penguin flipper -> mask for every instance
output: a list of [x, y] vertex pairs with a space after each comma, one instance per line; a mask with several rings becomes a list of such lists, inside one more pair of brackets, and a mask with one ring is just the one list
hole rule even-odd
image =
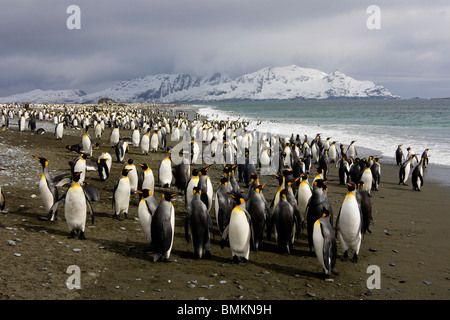
[[49, 210], [50, 221], [54, 221], [55, 216], [56, 216], [58, 210], [61, 206], [65, 204], [65, 195], [63, 195], [59, 200], [55, 202]]

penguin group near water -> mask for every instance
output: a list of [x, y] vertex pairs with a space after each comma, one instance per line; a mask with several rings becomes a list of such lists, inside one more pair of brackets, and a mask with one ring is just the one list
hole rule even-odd
[[[371, 194], [379, 189], [382, 182], [380, 156], [358, 157], [356, 141], [351, 141], [346, 148], [329, 137], [324, 141], [319, 132], [313, 139], [298, 134], [287, 137], [247, 130], [248, 121], [190, 119], [184, 112], [174, 109], [118, 107], [114, 109], [62, 106], [43, 110], [43, 115], [33, 112], [34, 119], [51, 122], [56, 126], [53, 139], [63, 141], [62, 149], [70, 160], [66, 171], [54, 177], [50, 176], [48, 155], [35, 155], [42, 167], [39, 188], [44, 207], [42, 214], [47, 214], [51, 221], [58, 223], [58, 211], [64, 210], [70, 238], [89, 239], [89, 230], [84, 227], [89, 214], [94, 218], [96, 203], [102, 201], [110, 204], [100, 209], [121, 223], [131, 220], [139, 220], [142, 233], [142, 240], [153, 254], [153, 261], [175, 261], [169, 257], [176, 246], [174, 239], [176, 222], [180, 218], [184, 227], [185, 241], [192, 246], [191, 256], [197, 259], [209, 259], [218, 248], [230, 251], [230, 262], [245, 265], [257, 252], [273, 249], [273, 254], [290, 255], [303, 242], [309, 249], [309, 254], [317, 259], [318, 270], [327, 276], [338, 275], [336, 263], [340, 250], [345, 261], [353, 251], [352, 262], [357, 263], [365, 234], [370, 233], [373, 220]], [[412, 184], [417, 191], [423, 186], [423, 168], [428, 164], [428, 155], [413, 167], [411, 163], [404, 167], [412, 174]], [[329, 191], [330, 180], [334, 187], [346, 191], [338, 212], [333, 212]], [[90, 127], [96, 132], [93, 140], [89, 134]], [[95, 221], [101, 224], [104, 215]], [[100, 194], [107, 194], [107, 199], [101, 198]], [[266, 199], [268, 193], [274, 196]]]
[[429, 163], [429, 154], [430, 148], [425, 148], [419, 159], [419, 154], [416, 154], [411, 147], [407, 147], [406, 155], [402, 148], [403, 144], [399, 144], [395, 152], [395, 157], [397, 166], [400, 166], [399, 171], [399, 185], [408, 186], [408, 181], [411, 180], [412, 188], [413, 191], [420, 191], [424, 184], [424, 178], [426, 169]]

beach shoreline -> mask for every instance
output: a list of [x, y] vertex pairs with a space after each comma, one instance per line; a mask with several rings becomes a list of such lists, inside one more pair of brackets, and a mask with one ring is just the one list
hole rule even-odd
[[[93, 204], [96, 220], [94, 225], [87, 223], [86, 241], [67, 239], [67, 228], [63, 215], [59, 222], [46, 221], [37, 183], [42, 169], [32, 155], [48, 157], [52, 172], [60, 172], [68, 169], [68, 163], [77, 155], [64, 149], [66, 145], [79, 143], [83, 131], [73, 129], [61, 140], [56, 140], [50, 130], [41, 135], [28, 131], [21, 132], [13, 127], [1, 132], [2, 138], [0, 148], [14, 150], [2, 165], [7, 169], [0, 174], [0, 182], [6, 197], [6, 211], [0, 215], [0, 246], [4, 249], [0, 269], [0, 300], [195, 300], [199, 299], [220, 300], [417, 300], [448, 300], [450, 285], [450, 241], [447, 229], [450, 186], [426, 180], [421, 192], [413, 191], [411, 186], [398, 185], [398, 165], [381, 160], [382, 172], [380, 190], [372, 192], [373, 215], [372, 232], [364, 235], [359, 261], [355, 264], [338, 260], [336, 266], [340, 275], [325, 279], [316, 258], [309, 255], [305, 233], [297, 240], [291, 255], [276, 253], [276, 242], [264, 239], [260, 252], [251, 251], [247, 266], [230, 264], [231, 254], [228, 247], [221, 249], [218, 233], [212, 240], [212, 259], [198, 260], [193, 258], [192, 247], [184, 238], [185, 197], [177, 196], [173, 202], [176, 214], [176, 230], [171, 258], [177, 261], [172, 263], [152, 262], [153, 255], [148, 252], [148, 245], [138, 219], [119, 221], [112, 219], [111, 198], [113, 185], [123, 164], [114, 162], [109, 181], [101, 182], [95, 173], [88, 174], [88, 180], [99, 188], [101, 200]], [[334, 212], [337, 214], [347, 189], [339, 184], [336, 168], [330, 168], [329, 193]], [[158, 163], [168, 154], [162, 150], [145, 157], [137, 148], [130, 147], [128, 157], [149, 163], [156, 176]], [[65, 282], [69, 276], [66, 269], [71, 265], [78, 265], [81, 271], [81, 290], [68, 289]], [[368, 267], [372, 265], [380, 266], [381, 274], [381, 289], [368, 289], [367, 282], [369, 276]], [[278, 186], [273, 176], [261, 176], [266, 199], [270, 202]], [[222, 173], [222, 165], [214, 164], [209, 171], [215, 191]], [[106, 150], [115, 158], [113, 149], [108, 146], [109, 127], [100, 140], [100, 148], [94, 155]], [[195, 118], [195, 110], [180, 106], [168, 111], [171, 116], [183, 110], [189, 113], [189, 118]], [[137, 218], [137, 197], [132, 197], [130, 211], [132, 217]], [[164, 188], [156, 187], [155, 191], [158, 201]], [[17, 166], [10, 162], [13, 157], [20, 157]], [[130, 136], [132, 131], [122, 130], [124, 136]], [[429, 176], [433, 175], [434, 167], [429, 165]], [[338, 244], [338, 256], [343, 254]], [[214, 229], [218, 228], [213, 218]]]

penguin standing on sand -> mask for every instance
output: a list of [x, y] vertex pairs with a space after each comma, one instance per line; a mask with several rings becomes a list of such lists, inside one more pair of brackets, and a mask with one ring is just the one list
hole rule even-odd
[[345, 261], [348, 259], [348, 250], [351, 249], [354, 253], [352, 260], [355, 264], [357, 261], [362, 239], [362, 225], [361, 212], [355, 195], [356, 185], [354, 182], [348, 184], [348, 191], [341, 206], [340, 211], [336, 220], [336, 234], [339, 230], [339, 237], [343, 252], [344, 252], [342, 260]]
[[351, 141], [351, 142], [347, 149], [346, 153], [347, 157], [349, 157], [353, 159], [356, 159], [357, 153], [356, 147], [355, 146], [355, 142], [357, 141]]
[[82, 147], [82, 152], [90, 156], [92, 156], [93, 151], [92, 142], [88, 132], [89, 127], [86, 127], [85, 132], [83, 135], [81, 143]]
[[118, 143], [119, 143], [120, 137], [120, 133], [119, 128], [117, 124], [115, 124], [114, 127], [111, 132], [109, 138], [109, 140], [111, 147], [115, 148]]
[[381, 158], [374, 157], [372, 167], [371, 165], [372, 178], [373, 176], [372, 190], [379, 190], [379, 187], [381, 179], [381, 166], [379, 162], [379, 161]]
[[364, 182], [364, 187], [366, 191], [367, 191], [369, 196], [371, 196], [370, 193], [372, 189], [373, 179], [373, 177], [372, 172], [370, 167], [365, 167], [362, 172], [360, 180]]
[[60, 122], [56, 124], [55, 128], [54, 135], [57, 140], [61, 140], [63, 138], [65, 122]]
[[408, 159], [409, 160], [404, 161], [399, 170], [399, 184], [407, 185], [406, 183], [409, 178], [411, 170], [411, 169], [413, 166], [413, 160], [415, 157], [415, 155], [410, 155]]
[[365, 182], [361, 181], [357, 184], [357, 188], [355, 192], [356, 198], [360, 208], [362, 221], [362, 227], [361, 225], [363, 235], [367, 231], [371, 234], [370, 225], [371, 221], [373, 221], [372, 212], [372, 204], [367, 190], [368, 189], [364, 187], [364, 183]]
[[350, 166], [348, 162], [346, 157], [345, 157], [340, 160], [338, 172], [339, 176], [339, 185], [344, 185], [348, 183], [350, 175]]
[[275, 234], [277, 245], [278, 251], [281, 253], [285, 253], [289, 254], [293, 246], [295, 219], [294, 213], [294, 209], [287, 199], [287, 189], [283, 189], [280, 193], [280, 199], [271, 217], [271, 219], [268, 233], [270, 237], [274, 225], [275, 227]]
[[314, 180], [312, 194], [308, 203], [306, 211], [306, 217], [307, 231], [308, 241], [310, 252], [314, 252], [314, 246], [312, 237], [314, 225], [315, 221], [322, 216], [322, 210], [324, 207], [329, 211], [330, 215], [330, 223], [333, 224], [333, 214], [332, 207], [327, 194], [327, 190], [326, 181], [321, 179]]
[[142, 135], [141, 139], [140, 137], [140, 142], [139, 146], [141, 151], [144, 155], [148, 155], [148, 153], [150, 149], [150, 128], [148, 128], [146, 133]]
[[421, 187], [423, 186], [424, 182], [424, 171], [423, 169], [426, 158], [422, 157], [419, 163], [414, 168], [412, 173], [411, 182], [412, 182], [413, 190], [417, 191], [421, 191]]
[[51, 174], [49, 168], [49, 161], [45, 158], [39, 157], [35, 157], [41, 164], [43, 169], [39, 183], [39, 189], [41, 197], [43, 201], [45, 211], [48, 212], [53, 205], [58, 199], [58, 186], [61, 186], [69, 182], [70, 178], [70, 173], [61, 173], [54, 177]]
[[306, 209], [310, 198], [312, 194], [312, 190], [311, 187], [308, 182], [308, 177], [306, 174], [302, 174], [297, 181], [298, 185], [297, 192], [297, 204], [300, 211], [303, 221], [305, 221], [306, 217]]
[[161, 161], [159, 165], [158, 172], [159, 183], [161, 187], [166, 188], [170, 188], [172, 181], [173, 177], [172, 168], [172, 163], [170, 153], [169, 154], [166, 158]]
[[120, 139], [115, 146], [115, 150], [117, 162], [120, 163], [124, 163], [124, 159], [127, 152], [129, 152], [129, 147], [128, 142], [122, 139]]
[[113, 192], [113, 205], [114, 213], [113, 218], [121, 220], [120, 214], [124, 214], [125, 218], [128, 218], [128, 212], [130, 200], [131, 189], [130, 180], [128, 177], [129, 169], [122, 169], [121, 174], [116, 180]]
[[325, 208], [323, 208], [321, 218], [317, 219], [314, 224], [313, 233], [313, 240], [316, 256], [319, 262], [323, 269], [324, 275], [339, 274], [335, 268], [336, 259], [337, 255], [337, 245], [335, 236], [333, 228], [330, 222], [330, 218], [329, 211]]
[[245, 265], [249, 258], [250, 248], [253, 241], [253, 231], [251, 218], [248, 212], [243, 207], [245, 200], [241, 195], [231, 195], [235, 201], [235, 205], [231, 213], [229, 223], [224, 230], [221, 240], [221, 248], [224, 249], [225, 241], [228, 237], [230, 247], [232, 254], [232, 263], [238, 263], [241, 258], [241, 264]]
[[199, 176], [199, 169], [194, 169], [193, 168], [192, 173], [186, 185], [185, 196], [185, 205], [186, 209], [192, 200], [193, 194], [193, 190], [198, 184], [200, 179]]
[[199, 175], [199, 182], [198, 186], [200, 187], [202, 191], [202, 196], [201, 194], [202, 201], [204, 201], [207, 206], [208, 210], [208, 212], [211, 210], [213, 201], [214, 193], [214, 192], [211, 180], [207, 172], [210, 168], [210, 166], [208, 166], [201, 169], [200, 168]]
[[229, 196], [228, 182], [229, 184], [227, 177], [223, 177], [219, 182], [219, 186], [215, 194], [215, 199], [214, 203], [215, 209], [215, 217], [216, 221], [220, 234], [222, 234], [224, 229], [228, 225], [230, 217], [231, 212], [234, 207], [234, 203], [233, 199]]
[[92, 217], [92, 223], [94, 223], [94, 217], [92, 208], [81, 185], [79, 184], [80, 172], [75, 172], [72, 178], [73, 182], [71, 186], [62, 198], [57, 201], [51, 208], [49, 211], [52, 220], [59, 206], [64, 205], [65, 219], [70, 232], [69, 238], [74, 238], [78, 234], [78, 238], [85, 241], [85, 229], [87, 210], [89, 210]]
[[424, 169], [425, 168], [428, 166], [429, 160], [429, 155], [428, 153], [430, 149], [428, 148], [426, 148], [423, 152], [421, 158], [424, 158], [423, 165]]
[[245, 203], [247, 212], [248, 212], [251, 218], [254, 234], [254, 250], [258, 252], [259, 246], [262, 242], [264, 231], [270, 216], [270, 209], [262, 193], [263, 185], [256, 185], [251, 188], [251, 192], [248, 199]]
[[145, 163], [141, 163], [143, 164], [139, 164], [142, 170], [142, 171], [140, 179], [140, 188], [141, 190], [145, 189], [149, 189], [152, 193], [154, 193], [154, 189], [155, 181], [153, 172], [151, 168]]
[[98, 158], [100, 159], [97, 159], [97, 164], [100, 181], [106, 181], [109, 177], [109, 169], [107, 164], [107, 160], [102, 158]]
[[[185, 237], [188, 244], [192, 240], [194, 254], [195, 258], [201, 259], [203, 257], [207, 258], [211, 255], [210, 250], [210, 235], [213, 231], [212, 221], [206, 205], [201, 199], [202, 191], [198, 185], [193, 191], [193, 197], [187, 209], [185, 223]], [[191, 232], [191, 236], [189, 236], [189, 229]]]
[[142, 228], [146, 237], [150, 244], [152, 242], [151, 231], [151, 224], [153, 215], [158, 207], [158, 203], [153, 194], [151, 190], [147, 189], [135, 191], [141, 195], [138, 207], [138, 217]]
[[402, 147], [402, 145], [398, 145], [398, 146], [395, 153], [396, 163], [397, 165], [401, 165], [403, 163], [404, 155], [403, 151], [401, 147]]
[[170, 255], [172, 248], [174, 235], [175, 221], [175, 211], [171, 199], [177, 194], [170, 192], [163, 192], [161, 200], [152, 218], [151, 227], [152, 247], [155, 252], [153, 262], [155, 262], [161, 259], [166, 262], [170, 262]]
[[138, 189], [138, 181], [139, 181], [137, 169], [136, 165], [134, 165], [133, 160], [134, 159], [128, 159], [127, 163], [124, 168], [129, 170], [128, 175], [128, 177], [130, 181], [130, 189], [131, 193], [135, 193]]

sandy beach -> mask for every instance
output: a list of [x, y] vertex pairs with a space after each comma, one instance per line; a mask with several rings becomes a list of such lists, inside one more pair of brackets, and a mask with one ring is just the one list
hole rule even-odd
[[[211, 246], [211, 259], [194, 259], [192, 245], [186, 242], [184, 234], [185, 209], [184, 196], [176, 196], [173, 202], [176, 214], [175, 222], [176, 228], [171, 258], [177, 261], [169, 263], [154, 262], [143, 231], [137, 218], [138, 196], [132, 194], [129, 215], [134, 218], [120, 221], [111, 218], [113, 213], [111, 199], [115, 181], [124, 165], [115, 161], [114, 151], [108, 144], [110, 129], [106, 128], [99, 142], [101, 147], [93, 152], [94, 158], [104, 151], [110, 152], [113, 157], [111, 177], [103, 183], [96, 172], [87, 173], [87, 181], [100, 190], [100, 201], [92, 203], [95, 214], [95, 223], [87, 222], [86, 240], [68, 239], [68, 230], [61, 208], [61, 220], [52, 222], [42, 218], [47, 216], [40, 197], [38, 183], [43, 169], [33, 155], [47, 158], [53, 174], [69, 170], [68, 162], [73, 160], [77, 154], [67, 150], [65, 146], [79, 143], [83, 134], [81, 130], [67, 129], [62, 140], [56, 140], [51, 130], [39, 135], [28, 130], [21, 132], [13, 127], [0, 132], [3, 170], [0, 174], [0, 184], [6, 199], [6, 209], [0, 216], [0, 246], [2, 254], [0, 265], [0, 299], [9, 300], [226, 300], [234, 301], [255, 300], [447, 300], [450, 296], [450, 240], [449, 227], [450, 187], [426, 179], [421, 192], [413, 191], [411, 186], [398, 185], [398, 166], [391, 162], [380, 161], [382, 169], [381, 183], [378, 191], [372, 191], [373, 220], [370, 233], [364, 234], [358, 263], [340, 261], [342, 250], [338, 242], [338, 259], [336, 265], [339, 275], [324, 277], [316, 257], [310, 255], [305, 231], [297, 240], [290, 255], [276, 253], [276, 243], [265, 238], [259, 252], [251, 251], [248, 263], [244, 266], [232, 264], [230, 247], [221, 248], [217, 225], [213, 217], [215, 233]], [[328, 192], [334, 212], [338, 213], [347, 189], [339, 184], [338, 171], [333, 165], [329, 174]], [[147, 162], [157, 178], [159, 162], [168, 154], [162, 150], [144, 156], [138, 148], [131, 146], [126, 158], [132, 158], [137, 163]], [[68, 289], [66, 282], [70, 275], [67, 270], [70, 265], [77, 265], [81, 273], [81, 289]], [[273, 176], [260, 176], [261, 183], [267, 185], [263, 191], [267, 200], [271, 201], [279, 184]], [[380, 271], [380, 288], [369, 289], [366, 282], [371, 275], [369, 266], [378, 266]], [[222, 165], [214, 164], [209, 171], [215, 191], [222, 174]], [[158, 200], [165, 189], [156, 184], [155, 191]], [[131, 130], [121, 129], [121, 136], [131, 136]], [[195, 164], [190, 169], [203, 167]], [[66, 192], [67, 185], [59, 193]], [[241, 190], [247, 190], [242, 183]], [[170, 190], [177, 191], [173, 185]]]

